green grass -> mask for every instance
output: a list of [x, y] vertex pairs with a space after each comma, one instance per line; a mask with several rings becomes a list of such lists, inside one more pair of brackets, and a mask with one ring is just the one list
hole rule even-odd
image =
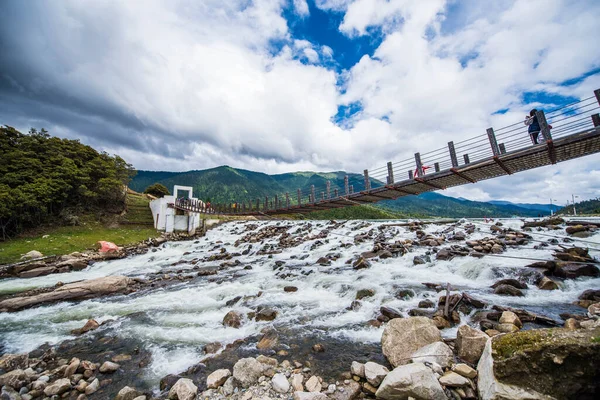
[[[88, 222], [78, 226], [66, 226], [47, 229], [31, 237], [21, 237], [4, 242], [0, 242], [0, 264], [6, 264], [19, 261], [22, 254], [35, 250], [42, 252], [45, 256], [52, 255], [62, 255], [77, 251], [83, 251], [87, 249], [94, 249], [97, 241], [102, 240], [113, 242], [120, 246], [136, 243], [151, 237], [156, 237], [160, 235], [153, 227], [127, 225], [116, 228], [108, 228], [97, 222]], [[49, 236], [44, 238], [44, 234]]]
[[146, 195], [134, 193], [128, 193], [127, 198], [127, 213], [124, 217], [122, 222], [130, 224], [153, 226], [154, 223], [151, 211], [149, 207], [150, 199]]

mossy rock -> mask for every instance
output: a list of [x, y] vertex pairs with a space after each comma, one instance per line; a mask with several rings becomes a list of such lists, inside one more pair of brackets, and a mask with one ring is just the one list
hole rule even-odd
[[590, 399], [600, 392], [600, 329], [571, 331], [560, 328], [523, 331], [494, 337], [492, 343], [492, 351], [494, 362], [494, 375], [498, 381], [530, 389], [560, 399]]

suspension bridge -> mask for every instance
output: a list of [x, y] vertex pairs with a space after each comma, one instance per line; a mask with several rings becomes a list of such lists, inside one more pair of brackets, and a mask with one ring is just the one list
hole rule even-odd
[[227, 215], [279, 215], [327, 210], [396, 199], [403, 196], [416, 195], [426, 192], [440, 190], [512, 174], [585, 156], [600, 152], [600, 89], [594, 91], [594, 95], [574, 103], [568, 104], [547, 112], [538, 111], [536, 115], [541, 128], [539, 144], [533, 144], [524, 122], [520, 121], [498, 129], [488, 128], [486, 133], [455, 143], [451, 141], [445, 147], [422, 153], [415, 153], [414, 157], [396, 162], [389, 162], [384, 166], [370, 170], [364, 170], [364, 184], [357, 188], [349, 184], [348, 175], [344, 179], [344, 187], [334, 189], [328, 180], [325, 187], [298, 188], [296, 193], [279, 193], [250, 201], [226, 204], [214, 204], [209, 207], [199, 201], [177, 199], [172, 207], [188, 212]]

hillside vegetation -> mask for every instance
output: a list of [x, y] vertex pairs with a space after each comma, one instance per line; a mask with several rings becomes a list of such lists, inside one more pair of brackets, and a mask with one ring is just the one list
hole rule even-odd
[[64, 223], [77, 224], [77, 215], [96, 210], [118, 212], [124, 208], [125, 187], [135, 173], [134, 169], [120, 157], [97, 151], [90, 146], [84, 145], [77, 140], [62, 139], [50, 136], [45, 130], [37, 131], [33, 129], [26, 135], [11, 127], [0, 127], [0, 219], [0, 239], [4, 240], [30, 228], [49, 222], [60, 221]]
[[[590, 200], [583, 201], [575, 204], [575, 208], [578, 215], [600, 215], [600, 199], [592, 199]], [[557, 214], [566, 215], [573, 215], [573, 205], [570, 205], [560, 210]]]

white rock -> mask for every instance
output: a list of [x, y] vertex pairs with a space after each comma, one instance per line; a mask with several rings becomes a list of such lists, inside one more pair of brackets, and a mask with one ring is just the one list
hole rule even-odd
[[21, 256], [21, 259], [32, 259], [39, 258], [43, 257], [43, 254], [41, 252], [34, 250], [32, 250]]
[[554, 398], [544, 395], [536, 391], [526, 389], [513, 385], [502, 383], [496, 380], [493, 370], [493, 361], [491, 345], [491, 341], [487, 341], [477, 367], [478, 377], [478, 389], [480, 400], [502, 400], [506, 399], [521, 400], [554, 400]]
[[229, 396], [233, 394], [235, 390], [235, 380], [233, 377], [229, 377], [225, 382], [222, 389], [225, 396]]
[[256, 383], [263, 372], [265, 368], [265, 366], [254, 358], [244, 358], [237, 361], [233, 368], [233, 377], [244, 387], [248, 387]]
[[86, 395], [90, 395], [94, 393], [99, 389], [100, 385], [99, 379], [97, 378], [95, 378], [85, 389], [85, 393]]
[[187, 400], [195, 400], [198, 389], [194, 384], [192, 380], [187, 378], [180, 378], [171, 389], [168, 394], [168, 399]]
[[460, 387], [470, 385], [469, 379], [452, 371], [449, 371], [443, 375], [439, 380], [442, 385], [452, 387]]
[[437, 363], [443, 368], [449, 367], [453, 359], [453, 353], [451, 349], [445, 343], [440, 341], [432, 343], [421, 348], [414, 352], [411, 356], [413, 363], [419, 362], [424, 363], [428, 362], [431, 363]]
[[321, 384], [318, 377], [313, 375], [307, 381], [305, 385], [308, 391], [311, 392], [320, 392], [321, 390]]
[[47, 396], [60, 395], [71, 389], [71, 384], [70, 379], [66, 378], [62, 378], [64, 379], [59, 379], [54, 382], [50, 385], [47, 386], [44, 390], [44, 394]]
[[411, 397], [418, 399], [443, 400], [448, 400], [440, 384], [432, 371], [422, 363], [412, 363], [414, 364], [403, 365], [396, 368], [386, 376], [376, 393], [377, 398], [388, 400], [407, 399]]
[[319, 393], [302, 392], [296, 391], [293, 396], [293, 400], [327, 400], [328, 398], [325, 394]]
[[293, 374], [291, 378], [291, 383], [294, 391], [299, 392], [300, 392], [304, 391], [303, 382], [304, 378], [302, 374]]
[[387, 368], [379, 364], [372, 362], [367, 362], [364, 366], [364, 373], [367, 380], [370, 384], [376, 387], [379, 386], [385, 377], [389, 372]]
[[217, 388], [224, 384], [227, 379], [231, 376], [231, 372], [227, 369], [220, 369], [211, 373], [207, 378], [207, 388], [212, 389]]
[[120, 368], [120, 365], [113, 362], [107, 361], [105, 361], [102, 365], [99, 370], [102, 373], [112, 373], [116, 371]]
[[410, 356], [416, 351], [422, 347], [431, 343], [437, 342], [442, 340], [439, 330], [433, 322], [433, 321], [425, 317], [411, 317], [409, 318], [397, 318], [393, 319], [386, 324], [381, 341], [383, 353], [391, 364], [395, 367], [411, 362]]
[[351, 365], [351, 373], [360, 377], [364, 378], [365, 376], [365, 365], [356, 361], [353, 361]]
[[290, 385], [285, 375], [281, 373], [276, 373], [273, 377], [271, 381], [272, 389], [279, 393], [286, 393], [290, 390]]
[[477, 371], [466, 364], [460, 363], [455, 365], [452, 369], [455, 372], [465, 377], [473, 379], [477, 376]]
[[142, 395], [143, 394], [139, 393], [136, 389], [126, 386], [120, 390], [115, 398], [115, 400], [132, 400]]

